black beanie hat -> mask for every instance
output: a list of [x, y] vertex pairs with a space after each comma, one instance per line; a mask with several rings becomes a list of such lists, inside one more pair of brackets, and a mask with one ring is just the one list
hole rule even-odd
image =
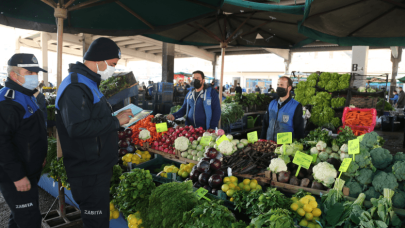
[[102, 61], [116, 58], [120, 59], [121, 57], [121, 53], [120, 49], [116, 43], [112, 40], [108, 38], [102, 37], [97, 39], [92, 42], [84, 56], [84, 60], [95, 61]]

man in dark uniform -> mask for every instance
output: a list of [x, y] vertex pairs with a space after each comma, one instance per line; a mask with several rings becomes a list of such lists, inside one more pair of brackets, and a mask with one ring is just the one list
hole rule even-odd
[[56, 112], [56, 124], [62, 148], [66, 172], [74, 200], [79, 204], [84, 227], [89, 228], [109, 228], [109, 191], [112, 168], [118, 161], [117, 147], [118, 143], [118, 131], [121, 125], [128, 123], [132, 114], [131, 110], [126, 110], [113, 117], [111, 107], [99, 89], [101, 79], [107, 79], [113, 75], [115, 67], [121, 56], [120, 49], [110, 38], [99, 38], [92, 43], [84, 56], [84, 64], [79, 62], [70, 65], [69, 74], [63, 81], [59, 87], [55, 104]]
[[33, 54], [26, 54], [20, 53], [12, 56], [8, 62], [8, 78], [5, 83], [5, 87], [0, 90], [0, 190], [11, 211], [8, 228], [41, 228], [41, 216], [38, 201], [38, 184], [42, 169], [42, 165], [46, 156], [47, 150], [47, 134], [44, 117], [34, 95], [37, 92], [36, 88], [38, 84], [38, 71], [47, 72], [40, 68], [37, 60]]

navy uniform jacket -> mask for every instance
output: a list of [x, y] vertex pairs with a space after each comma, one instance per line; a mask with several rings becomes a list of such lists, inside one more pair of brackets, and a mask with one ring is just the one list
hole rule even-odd
[[69, 74], [60, 85], [55, 103], [56, 113], [56, 124], [61, 144], [64, 159], [64, 163], [68, 178], [100, 174], [111, 170], [118, 160], [118, 131], [120, 127], [118, 119], [112, 116], [112, 110], [107, 100], [99, 90], [99, 85], [101, 80], [101, 76], [93, 72], [80, 62], [70, 65]]
[[0, 90], [0, 182], [16, 182], [26, 176], [29, 178], [39, 176], [42, 170], [42, 165], [47, 153], [47, 134], [44, 117], [33, 95], [37, 90], [32, 91], [25, 88], [10, 79], [6, 80], [5, 87]]

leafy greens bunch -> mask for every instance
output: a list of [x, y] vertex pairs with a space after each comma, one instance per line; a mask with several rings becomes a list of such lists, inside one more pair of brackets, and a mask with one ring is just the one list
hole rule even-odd
[[116, 192], [116, 188], [118, 187], [120, 181], [120, 177], [122, 174], [122, 169], [118, 164], [113, 166], [113, 173], [111, 178], [110, 187], [110, 196], [112, 196], [113, 197]]

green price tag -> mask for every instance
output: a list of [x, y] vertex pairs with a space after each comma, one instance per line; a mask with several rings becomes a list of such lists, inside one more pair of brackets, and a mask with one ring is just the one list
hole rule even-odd
[[254, 143], [259, 140], [258, 139], [257, 131], [253, 131], [255, 132], [251, 132], [247, 134], [248, 141], [251, 143]]
[[317, 159], [318, 154], [312, 154], [313, 159], [312, 162], [313, 163], [315, 163]]
[[220, 140], [219, 138], [216, 142], [218, 146], [219, 146], [222, 141], [226, 140], [230, 141], [229, 140], [225, 135], [222, 135], [220, 138]]
[[212, 137], [210, 136], [203, 136], [200, 142], [200, 146], [201, 144], [203, 147], [208, 146], [211, 141]]
[[197, 197], [200, 201], [201, 198], [205, 198], [206, 200], [211, 201], [211, 200], [204, 196], [208, 193], [208, 190], [204, 188], [200, 187], [202, 188], [199, 188], [196, 192]]
[[288, 144], [292, 143], [292, 133], [290, 132], [286, 132], [282, 133], [278, 133], [277, 136], [277, 144]]
[[355, 161], [355, 154], [359, 154], [360, 152], [359, 143], [359, 139], [357, 138], [358, 139], [349, 140], [348, 143], [348, 152], [349, 154], [353, 154], [353, 161]]
[[346, 172], [349, 167], [352, 160], [352, 158], [345, 158], [341, 164], [340, 169], [339, 167], [339, 172]]
[[297, 170], [296, 175], [294, 176], [298, 176], [299, 172], [301, 167], [303, 167], [308, 170], [313, 160], [313, 157], [310, 155], [308, 155], [299, 151], [297, 151], [294, 157], [293, 162], [293, 163], [298, 165], [300, 167]]
[[156, 124], [156, 130], [158, 133], [163, 132], [164, 132], [168, 131], [167, 124], [165, 121], [164, 123], [162, 123]]

